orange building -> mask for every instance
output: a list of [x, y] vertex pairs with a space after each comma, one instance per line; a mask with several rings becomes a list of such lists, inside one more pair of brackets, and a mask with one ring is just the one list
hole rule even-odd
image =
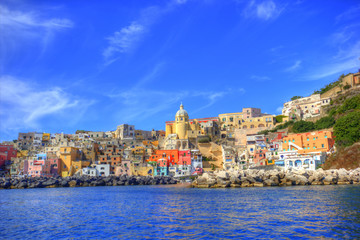
[[165, 159], [170, 163], [168, 164], [177, 164], [179, 160], [179, 150], [156, 150], [155, 154], [151, 155], [147, 161], [150, 162], [156, 162], [160, 159], [164, 158]]
[[283, 138], [283, 151], [289, 151], [298, 150], [299, 155], [300, 154], [314, 152], [326, 152], [333, 148], [334, 144], [334, 137], [332, 131], [318, 131], [314, 132], [311, 132], [295, 134], [291, 134]]

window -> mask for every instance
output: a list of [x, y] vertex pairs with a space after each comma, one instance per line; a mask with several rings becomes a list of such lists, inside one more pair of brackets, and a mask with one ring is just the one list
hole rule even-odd
[[307, 138], [307, 141], [309, 141], [309, 138]]
[[322, 144], [322, 148], [324, 148], [324, 144]]
[[326, 134], [325, 137], [326, 138], [327, 138]]

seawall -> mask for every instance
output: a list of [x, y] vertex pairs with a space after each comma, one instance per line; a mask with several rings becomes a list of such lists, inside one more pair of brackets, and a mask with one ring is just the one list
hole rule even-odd
[[236, 170], [228, 171], [223, 171], [207, 172], [193, 181], [192, 187], [199, 188], [216, 188], [239, 187], [260, 187], [281, 186], [304, 185], [321, 185], [360, 184], [360, 168], [352, 170], [339, 169], [325, 170], [321, 169], [315, 170], [285, 170], [277, 168], [272, 170], [258, 170], [254, 169], [235, 171]]
[[44, 188], [67, 187], [76, 187], [99, 186], [116, 186], [139, 185], [153, 185], [176, 184], [178, 181], [170, 177], [164, 176], [118, 176], [99, 177], [83, 176], [74, 176], [72, 177], [51, 177], [53, 178], [45, 177], [34, 177], [12, 178], [0, 178], [0, 189], [14, 189], [37, 188]]

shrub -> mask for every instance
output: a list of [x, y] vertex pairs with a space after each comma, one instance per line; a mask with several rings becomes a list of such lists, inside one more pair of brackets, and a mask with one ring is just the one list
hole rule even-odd
[[279, 115], [277, 116], [276, 117], [276, 122], [279, 123], [283, 122], [283, 118], [287, 117], [283, 115]]
[[356, 96], [346, 99], [344, 103], [338, 108], [337, 113], [344, 113], [350, 110], [356, 109], [360, 109], [360, 94], [356, 95]]
[[344, 86], [343, 89], [346, 90], [350, 88], [351, 88], [351, 86], [347, 84], [347, 85]]
[[331, 128], [335, 123], [335, 119], [331, 116], [328, 116], [324, 117], [315, 122], [315, 128], [318, 130], [322, 129]]
[[352, 112], [342, 117], [337, 120], [334, 126], [334, 132], [336, 144], [340, 146], [349, 146], [356, 142], [360, 140], [360, 111], [355, 111], [357, 112]]
[[293, 96], [291, 99], [291, 101], [298, 99], [303, 98], [302, 96]]
[[210, 137], [203, 137], [198, 139], [198, 143], [209, 143], [211, 141]]
[[309, 122], [301, 120], [294, 123], [292, 127], [292, 131], [295, 133], [299, 133], [308, 132], [314, 130], [315, 130], [315, 124], [313, 122]]

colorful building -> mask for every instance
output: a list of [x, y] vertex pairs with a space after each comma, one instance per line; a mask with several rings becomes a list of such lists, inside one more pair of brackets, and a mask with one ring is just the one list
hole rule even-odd
[[90, 164], [91, 163], [87, 162], [82, 163], [82, 153], [78, 148], [72, 147], [61, 147], [60, 150], [60, 156], [61, 162], [60, 167], [61, 175], [62, 177], [71, 176], [78, 170], [82, 168], [82, 167]]
[[2, 167], [4, 166], [6, 161], [11, 161], [12, 158], [16, 158], [17, 156], [17, 150], [13, 147], [15, 146], [9, 145], [0, 145], [0, 167]]
[[314, 132], [311, 132], [295, 134], [290, 134], [283, 138], [283, 142], [282, 145], [283, 151], [296, 151], [300, 154], [303, 154], [317, 152], [328, 152], [333, 149], [335, 140], [332, 131], [318, 131]]

